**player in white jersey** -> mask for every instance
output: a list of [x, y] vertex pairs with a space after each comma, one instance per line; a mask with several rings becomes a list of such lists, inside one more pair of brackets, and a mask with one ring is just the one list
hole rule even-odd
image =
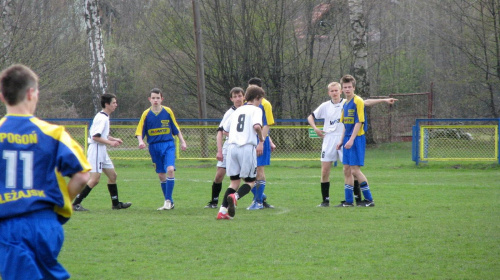
[[[337, 150], [336, 145], [343, 140], [341, 139], [344, 129], [344, 125], [340, 122], [341, 112], [346, 100], [341, 97], [341, 85], [337, 82], [333, 82], [328, 85], [328, 94], [331, 98], [331, 100], [324, 102], [308, 116], [308, 122], [320, 138], [323, 138], [321, 157], [321, 189], [323, 200], [319, 207], [329, 207], [330, 173], [332, 162], [342, 161], [343, 153], [343, 149]], [[386, 99], [369, 99], [365, 101], [365, 106], [371, 106], [383, 102], [390, 104], [394, 103], [397, 99], [391, 98]], [[358, 182], [355, 180], [354, 194], [358, 203], [361, 201], [361, 193]], [[322, 130], [315, 125], [315, 119], [324, 119], [324, 125]]]
[[[241, 87], [236, 87], [230, 90], [230, 99], [233, 103], [232, 107], [226, 111], [220, 124], [217, 130], [217, 153], [216, 157], [218, 161], [217, 164], [217, 169], [214, 180], [212, 186], [212, 194], [211, 199], [205, 207], [206, 208], [217, 208], [218, 204], [219, 197], [222, 187], [222, 183], [223, 179], [226, 174], [226, 159], [228, 142], [227, 141], [227, 136], [223, 135], [223, 125], [229, 118], [236, 109], [243, 105], [244, 99], [244, 91]], [[223, 144], [222, 142], [224, 137], [226, 138]]]
[[116, 96], [112, 94], [103, 94], [101, 97], [101, 105], [103, 109], [101, 112], [97, 113], [93, 120], [89, 133], [89, 143], [88, 147], [87, 158], [92, 167], [90, 174], [90, 179], [81, 193], [79, 193], [73, 203], [73, 211], [89, 211], [80, 204], [88, 195], [93, 188], [99, 183], [101, 175], [103, 171], [108, 178], [108, 190], [110, 194], [112, 203], [112, 209], [116, 210], [125, 209], [131, 206], [130, 202], [124, 203], [119, 201], [118, 196], [118, 191], [116, 182], [117, 176], [114, 166], [107, 152], [107, 145], [114, 147], [120, 146], [123, 142], [120, 138], [116, 138], [109, 135], [110, 124], [109, 123], [109, 115], [116, 109], [117, 105]]
[[[231, 183], [224, 196], [223, 202], [218, 214], [217, 219], [232, 219], [235, 214], [235, 208], [238, 199], [248, 194], [255, 185], [257, 164], [257, 156], [256, 152], [257, 140], [256, 134], [260, 141], [264, 141], [262, 133], [262, 110], [258, 107], [265, 94], [264, 90], [257, 86], [249, 86], [246, 91], [245, 96], [247, 103], [236, 110], [223, 126], [224, 131], [229, 133], [226, 163], [226, 173], [230, 177]], [[245, 183], [240, 187], [241, 179], [244, 179]]]

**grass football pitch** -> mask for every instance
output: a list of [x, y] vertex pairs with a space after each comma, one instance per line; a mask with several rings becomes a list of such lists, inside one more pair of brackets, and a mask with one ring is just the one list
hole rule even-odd
[[[112, 211], [105, 176], [82, 204], [91, 211], [74, 213], [72, 218], [65, 226], [65, 242], [59, 260], [71, 274], [73, 279], [496, 279], [500, 273], [500, 167], [495, 163], [467, 163], [433, 162], [417, 166], [411, 161], [410, 144], [380, 144], [368, 150], [363, 170], [368, 179], [376, 204], [375, 208], [323, 208], [315, 207], [321, 202], [319, 161], [284, 162], [272, 161], [272, 165], [266, 168], [268, 201], [277, 208], [253, 211], [246, 210], [252, 199], [251, 193], [240, 200], [234, 220], [216, 220], [217, 209], [203, 209], [210, 197], [212, 183], [215, 173], [215, 161], [178, 161], [174, 193], [175, 209], [168, 211], [156, 211], [164, 203], [157, 176], [149, 161], [115, 161], [120, 200], [133, 202], [131, 209]], [[342, 168], [340, 164], [331, 171], [331, 205], [338, 203], [344, 197]], [[221, 197], [230, 182], [225, 178]]]

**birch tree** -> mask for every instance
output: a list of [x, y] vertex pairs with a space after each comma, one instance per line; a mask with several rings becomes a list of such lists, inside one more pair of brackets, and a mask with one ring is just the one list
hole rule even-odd
[[363, 11], [363, 0], [348, 0], [350, 23], [352, 29], [350, 33], [350, 41], [351, 41], [354, 58], [353, 67], [353, 75], [356, 79], [356, 85], [357, 91], [360, 96], [367, 97], [370, 95], [369, 84], [367, 72], [368, 66], [368, 56], [367, 41], [365, 19]]
[[101, 95], [106, 93], [107, 85], [107, 73], [106, 69], [104, 49], [101, 26], [101, 19], [99, 13], [99, 5], [98, 0], [84, 0], [85, 21], [90, 58], [89, 62], [91, 73], [91, 92], [95, 113], [99, 112], [101, 110], [100, 99]]
[[[366, 33], [367, 29], [365, 23], [365, 18], [363, 10], [363, 0], [348, 0], [350, 24], [351, 24], [350, 40], [354, 57], [353, 66], [353, 75], [356, 79], [356, 87], [358, 95], [366, 98], [370, 96], [369, 82], [367, 70], [368, 68], [368, 57], [367, 38]], [[366, 136], [367, 143], [375, 143], [372, 132], [368, 130]], [[367, 122], [370, 127], [370, 117], [369, 119], [370, 112], [368, 108], [367, 113]]]

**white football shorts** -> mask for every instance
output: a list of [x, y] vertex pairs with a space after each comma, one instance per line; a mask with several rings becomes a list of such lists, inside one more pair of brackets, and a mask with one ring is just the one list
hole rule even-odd
[[227, 142], [224, 142], [222, 149], [223, 160], [222, 161], [218, 161], [217, 163], [217, 167], [224, 168], [226, 168], [226, 164], [227, 150], [227, 146], [228, 146]]
[[323, 139], [321, 155], [321, 162], [333, 162], [338, 161], [342, 162], [343, 156], [343, 147], [339, 150], [336, 149], [337, 144], [340, 143], [341, 139], [341, 135], [327, 133]]
[[256, 148], [254, 145], [250, 144], [239, 146], [236, 144], [230, 144], [228, 147], [226, 163], [227, 163], [226, 170], [227, 176], [235, 176], [239, 175], [240, 178], [256, 178], [257, 161]]
[[87, 155], [87, 159], [91, 165], [93, 169], [89, 172], [93, 172], [102, 173], [102, 169], [106, 169], [107, 168], [111, 169], [115, 168], [107, 152], [107, 148], [106, 145], [94, 143], [95, 144], [89, 144], [88, 149]]

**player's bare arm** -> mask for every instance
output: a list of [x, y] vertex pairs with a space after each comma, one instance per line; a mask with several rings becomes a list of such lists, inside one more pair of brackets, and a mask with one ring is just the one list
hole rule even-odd
[[314, 118], [312, 114], [310, 114], [307, 119], [309, 124], [314, 130], [320, 138], [324, 138], [324, 136], [323, 131], [318, 128], [317, 127], [315, 124]]
[[[264, 140], [260, 140], [260, 136], [259, 138], [259, 142], [256, 148], [257, 156], [259, 156], [263, 154], [263, 144]], [[260, 129], [261, 134], [262, 134], [262, 130]]]
[[89, 173], [87, 172], [79, 172], [74, 174], [73, 174], [67, 185], [68, 189], [68, 193], [70, 197], [72, 201], [82, 190], [84, 188], [90, 177]]
[[108, 139], [112, 141], [116, 141], [120, 143], [120, 144], [124, 144], [123, 143], [122, 139], [113, 137], [112, 136], [108, 136]]
[[144, 149], [146, 146], [146, 144], [145, 144], [141, 135], [137, 135], [136, 137], [137, 137], [139, 144], [139, 149]]
[[356, 123], [353, 129], [353, 130], [352, 134], [350, 138], [344, 146], [344, 148], [349, 149], [353, 146], [354, 141], [357, 136], [358, 133], [363, 123], [361, 122], [357, 122], [359, 123]]
[[270, 143], [271, 152], [274, 152], [276, 148], [276, 146], [272, 140], [270, 135], [269, 137]]
[[340, 138], [340, 142], [337, 144], [336, 149], [339, 150], [341, 149], [343, 144], [343, 140], [345, 136], [345, 130], [344, 128], [342, 134]]
[[263, 154], [263, 149], [265, 137], [267, 136], [269, 131], [269, 126], [267, 125], [262, 126], [264, 127], [260, 127], [261, 133], [264, 138], [264, 140], [260, 140], [256, 148], [257, 154], [257, 156], [259, 156]]
[[264, 125], [262, 128], [262, 135], [265, 137], [267, 137], [269, 132], [269, 125]]
[[384, 99], [370, 99], [364, 100], [365, 107], [366, 106], [372, 106], [381, 103], [385, 102], [386, 103], [391, 105], [395, 103], [399, 99], [391, 98], [386, 98]]
[[[259, 125], [261, 124], [255, 124], [254, 126], [254, 130], [255, 130], [258, 136], [260, 142], [259, 145], [263, 143], [265, 139], [263, 136], [262, 130], [263, 130], [261, 126]], [[261, 153], [262, 155], [262, 151], [261, 149]], [[257, 155], [259, 155], [258, 153]]]
[[109, 139], [109, 136], [108, 139], [103, 138], [99, 136], [93, 136], [92, 139], [97, 142], [103, 144], [110, 145], [112, 147], [116, 147], [120, 145], [121, 143], [118, 141]]
[[217, 153], [216, 158], [218, 161], [222, 161], [223, 160], [222, 147], [223, 136], [223, 132], [224, 131], [220, 130], [218, 131], [217, 132], [216, 140], [217, 146]]
[[178, 139], [179, 137], [180, 142], [180, 146], [182, 151], [185, 151], [187, 149], [187, 145], [184, 139], [180, 130], [179, 129], [179, 133], [177, 135]]

